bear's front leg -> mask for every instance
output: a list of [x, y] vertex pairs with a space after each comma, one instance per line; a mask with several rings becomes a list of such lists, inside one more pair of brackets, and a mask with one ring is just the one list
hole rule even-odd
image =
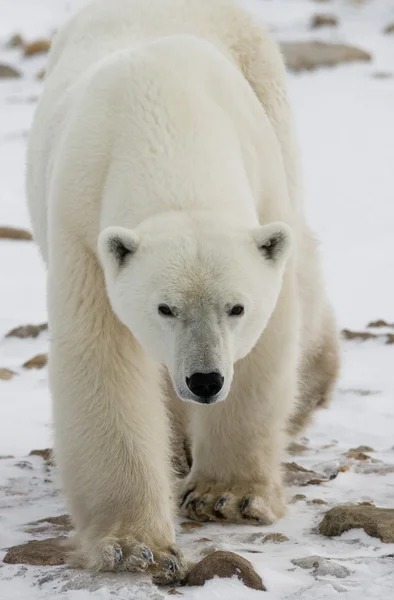
[[200, 405], [190, 406], [190, 429], [192, 440], [192, 469], [190, 474], [180, 482], [179, 495], [179, 504], [182, 514], [194, 520], [203, 521], [223, 521], [241, 523], [270, 524], [285, 513], [285, 499], [281, 474], [281, 462], [286, 443], [285, 429], [288, 417], [296, 399], [297, 363], [296, 328], [292, 326], [285, 332], [277, 319], [273, 319], [257, 345], [248, 356], [237, 364], [230, 394], [225, 401], [210, 406]]
[[70, 543], [69, 563], [74, 566], [96, 570], [123, 571], [153, 571], [157, 582], [164, 583], [182, 579], [185, 567], [181, 554], [175, 545], [167, 420], [161, 389], [161, 374], [158, 367], [143, 351], [128, 330], [115, 318], [107, 299], [102, 273], [95, 256], [79, 245], [70, 237], [62, 247], [60, 235], [52, 244], [48, 280], [48, 306], [52, 341], [50, 353], [50, 385], [53, 398], [56, 461], [77, 533]]

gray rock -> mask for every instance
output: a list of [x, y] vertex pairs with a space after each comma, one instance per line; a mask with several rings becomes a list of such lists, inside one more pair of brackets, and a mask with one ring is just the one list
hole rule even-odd
[[315, 555], [290, 561], [295, 565], [304, 569], [313, 570], [313, 576], [333, 576], [339, 578], [344, 578], [350, 575], [350, 571], [345, 567], [329, 559], [328, 559]]

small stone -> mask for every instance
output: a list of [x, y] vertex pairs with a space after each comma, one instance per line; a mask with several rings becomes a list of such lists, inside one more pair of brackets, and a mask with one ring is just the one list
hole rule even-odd
[[206, 581], [214, 578], [215, 576], [221, 578], [231, 578], [235, 575], [239, 579], [249, 588], [262, 591], [267, 591], [260, 576], [256, 572], [251, 563], [244, 558], [232, 552], [224, 551], [219, 550], [205, 557], [190, 570], [184, 583], [189, 586], [203, 586]]
[[[0, 79], [13, 79], [20, 78], [22, 74], [18, 70], [11, 66], [6, 64], [0, 63]], [[5, 229], [2, 227], [0, 227], [0, 231], [1, 233], [1, 229]], [[0, 238], [3, 237], [0, 233]]]
[[16, 34], [12, 35], [8, 42], [7, 41], [6, 47], [10, 49], [22, 47], [24, 46], [24, 41], [20, 33], [14, 33]]
[[6, 555], [3, 560], [6, 564], [20, 564], [37, 565], [50, 566], [61, 565], [65, 563], [65, 549], [62, 547], [58, 538], [49, 538], [44, 540], [35, 540], [16, 546], [9, 548]]
[[349, 452], [352, 453], [356, 453], [360, 452], [362, 453], [371, 452], [375, 452], [375, 451], [372, 447], [364, 445], [357, 446], [359, 447], [349, 449]]
[[[394, 328], [394, 323], [389, 323], [382, 319], [378, 319], [377, 321], [370, 322], [367, 326], [367, 328], [386, 328], [384, 327], [390, 328]], [[375, 76], [377, 75], [376, 73]], [[393, 74], [388, 74], [391, 75]]]
[[352, 331], [347, 329], [343, 329], [341, 333], [342, 337], [347, 340], [359, 340], [363, 341], [371, 339], [375, 339], [378, 335], [368, 332], [360, 332]]
[[[32, 239], [32, 234], [28, 231], [23, 229], [6, 226], [0, 226], [0, 239], [20, 240], [24, 240], [31, 241]], [[0, 78], [1, 76], [1, 64], [0, 66]]]
[[171, 589], [167, 591], [167, 595], [180, 595], [180, 596], [184, 595], [183, 593], [174, 588], [171, 588]]
[[12, 379], [16, 374], [15, 372], [9, 369], [5, 368], [0, 368], [0, 380], [7, 381]]
[[277, 543], [283, 543], [289, 541], [288, 537], [281, 533], [277, 533], [273, 532], [273, 533], [266, 534], [264, 538], [263, 539], [263, 543], [266, 543], [271, 542], [276, 544]]
[[48, 361], [48, 355], [46, 354], [38, 354], [31, 359], [25, 363], [23, 365], [24, 368], [31, 369], [40, 369], [46, 366]]
[[363, 452], [358, 451], [354, 450], [349, 450], [345, 455], [347, 458], [356, 460], [361, 461], [365, 461], [370, 459], [372, 458]]
[[297, 442], [293, 442], [288, 446], [287, 451], [289, 454], [294, 455], [302, 454], [311, 449], [305, 444]]
[[282, 466], [284, 470], [284, 478], [286, 485], [291, 486], [297, 486], [316, 485], [327, 481], [329, 481], [320, 474], [313, 471], [308, 470], [302, 467], [294, 462], [290, 463], [283, 463]]
[[389, 543], [394, 543], [394, 509], [379, 508], [374, 506], [368, 506], [364, 504], [360, 505], [350, 505], [338, 506], [328, 511], [319, 526], [319, 530], [322, 535], [330, 537], [340, 535], [347, 530], [362, 528], [370, 536], [379, 538], [382, 542]]
[[55, 464], [53, 453], [53, 451], [50, 447], [45, 449], [35, 449], [30, 451], [29, 456], [40, 456], [48, 465], [49, 466], [54, 466]]
[[328, 559], [326, 559], [315, 555], [313, 556], [297, 559], [290, 561], [295, 565], [303, 569], [309, 569], [313, 570], [313, 576], [333, 576], [339, 578], [344, 578], [350, 575], [350, 571], [345, 567]]
[[370, 54], [358, 48], [344, 44], [327, 43], [320, 41], [297, 41], [293, 42], [285, 42], [281, 43], [281, 48], [288, 70], [296, 72], [312, 70], [321, 67], [332, 67], [340, 64], [361, 61], [371, 61], [372, 58]]
[[39, 54], [47, 53], [49, 50], [51, 45], [51, 41], [47, 39], [40, 39], [24, 45], [24, 57], [30, 57]]
[[205, 537], [203, 537], [196, 540], [196, 542], [201, 543], [208, 543], [213, 542], [213, 540], [209, 538]]
[[308, 502], [308, 504], [317, 505], [327, 505], [328, 503], [328, 502], [322, 499], [316, 498], [317, 499], [312, 499], [312, 500]]
[[187, 521], [180, 524], [180, 525], [183, 529], [187, 531], [197, 529], [202, 527], [203, 525], [200, 523], [191, 521]]
[[45, 78], [46, 73], [46, 69], [42, 68], [37, 74], [35, 79], [42, 80]]
[[383, 32], [386, 34], [393, 34], [394, 32], [394, 23], [391, 23], [384, 28]]
[[306, 495], [302, 494], [295, 494], [291, 500], [291, 503], [296, 503], [300, 501], [305, 501], [307, 499]]
[[6, 334], [6, 338], [13, 337], [22, 339], [31, 338], [37, 338], [42, 331], [46, 331], [48, 328], [48, 323], [36, 325], [24, 325], [13, 329]]
[[311, 22], [311, 28], [314, 29], [323, 27], [328, 26], [337, 26], [338, 24], [338, 19], [336, 16], [328, 14], [317, 14], [312, 17]]

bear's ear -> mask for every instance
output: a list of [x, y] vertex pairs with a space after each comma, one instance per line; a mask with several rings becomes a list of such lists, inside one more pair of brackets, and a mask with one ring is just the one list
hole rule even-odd
[[277, 264], [280, 264], [286, 261], [290, 253], [292, 245], [292, 233], [290, 228], [286, 223], [278, 222], [262, 226], [255, 230], [254, 229], [253, 236], [254, 240], [260, 252], [267, 260]]
[[98, 239], [98, 253], [102, 264], [105, 269], [109, 267], [114, 272], [116, 272], [125, 265], [130, 256], [136, 252], [139, 242], [138, 236], [133, 230], [121, 227], [108, 227], [101, 232]]

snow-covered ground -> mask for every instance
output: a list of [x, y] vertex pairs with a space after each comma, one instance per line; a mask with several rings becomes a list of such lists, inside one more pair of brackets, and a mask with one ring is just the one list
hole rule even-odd
[[[381, 33], [386, 25], [394, 22], [394, 3], [390, 0], [312, 2], [305, 0], [260, 0], [258, 5], [279, 40], [316, 39], [351, 42], [372, 53], [373, 61], [289, 76], [289, 85], [296, 113], [305, 173], [305, 195], [308, 214], [322, 242], [322, 256], [328, 289], [335, 306], [340, 327], [363, 331], [369, 321], [381, 318], [394, 323], [394, 36]], [[262, 532], [280, 532], [289, 538], [286, 543], [254, 543], [249, 535], [260, 530], [253, 527], [207, 525], [190, 531], [179, 528], [179, 541], [188, 556], [197, 558], [204, 545], [198, 541], [203, 537], [212, 540], [211, 545], [239, 552], [251, 561], [267, 586], [266, 600], [293, 599], [311, 600], [340, 598], [344, 600], [387, 600], [394, 597], [394, 558], [394, 544], [384, 544], [360, 530], [352, 530], [336, 538], [323, 538], [315, 529], [328, 508], [348, 502], [374, 501], [377, 506], [394, 508], [394, 347], [377, 340], [343, 342], [343, 371], [332, 408], [319, 414], [308, 433], [307, 451], [290, 458], [306, 468], [329, 473], [345, 461], [343, 454], [361, 444], [375, 449], [371, 456], [383, 462], [353, 461], [349, 469], [327, 483], [289, 488], [289, 498], [300, 492], [307, 498], [290, 504], [287, 516]], [[0, 455], [13, 458], [0, 458], [0, 560], [7, 547], [49, 534], [25, 532], [26, 523], [65, 512], [63, 499], [57, 490], [51, 470], [46, 470], [40, 456], [27, 456], [32, 449], [52, 446], [50, 405], [46, 369], [29, 371], [20, 367], [26, 360], [49, 349], [46, 331], [35, 339], [3, 338], [10, 329], [23, 324], [45, 322], [45, 271], [32, 242], [0, 240], [0, 367], [18, 372], [10, 381], [0, 380]], [[2, 0], [0, 4], [0, 61], [23, 71], [22, 79], [0, 79], [0, 224], [29, 228], [24, 192], [24, 159], [26, 138], [42, 83], [35, 76], [45, 65], [45, 55], [24, 59], [20, 49], [5, 49], [5, 43], [16, 31], [28, 40], [50, 36], [84, 0]], [[119, 598], [138, 600], [167, 598], [167, 591], [153, 587], [146, 577], [91, 575], [56, 567], [25, 567], [0, 563], [0, 600]], [[213, 580], [201, 588], [183, 588], [181, 592], [187, 600], [255, 600], [263, 595], [232, 580]], [[348, 568], [349, 574], [343, 579], [294, 566], [291, 560], [312, 555], [328, 558]], [[310, 16], [318, 12], [338, 15], [340, 26], [310, 31]], [[326, 501], [328, 505], [307, 503], [315, 498]], [[378, 71], [392, 75], [384, 78], [373, 77]]]

